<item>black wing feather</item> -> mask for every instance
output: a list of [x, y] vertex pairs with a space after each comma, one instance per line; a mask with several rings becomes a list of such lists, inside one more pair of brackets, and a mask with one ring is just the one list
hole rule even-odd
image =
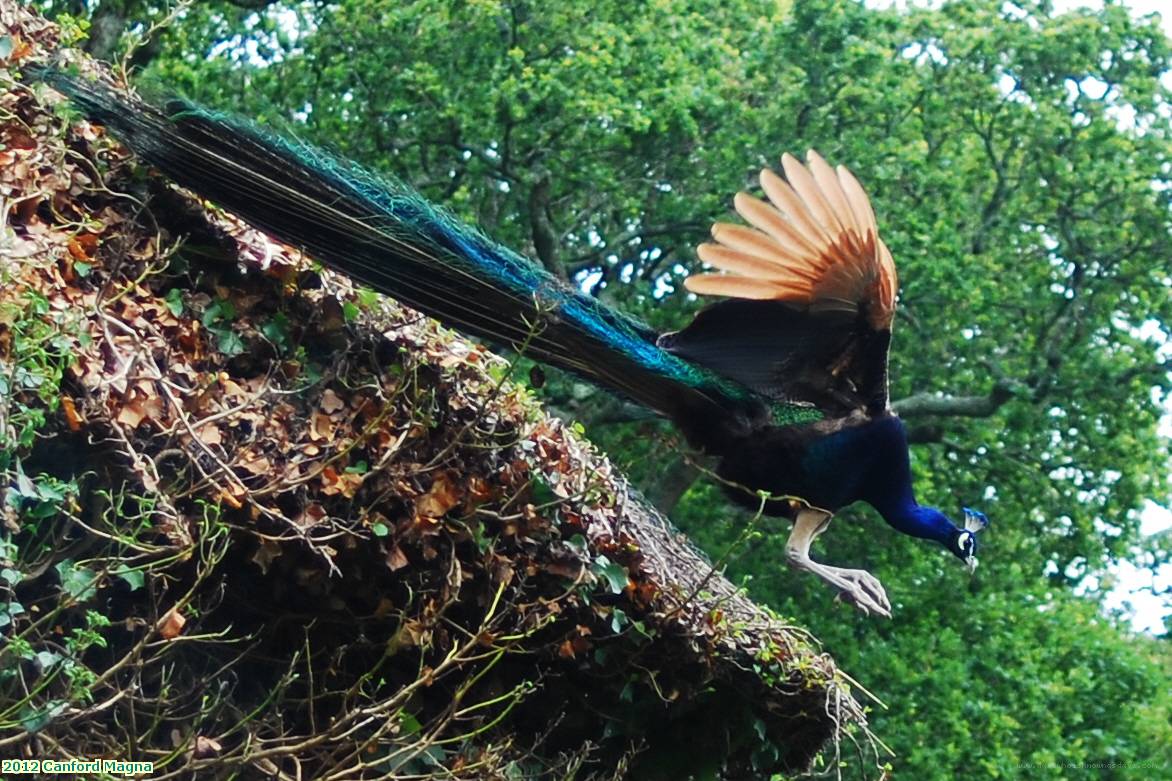
[[686, 328], [660, 337], [659, 345], [670, 352], [744, 384], [760, 394], [776, 400], [811, 403], [835, 417], [862, 410], [875, 415], [887, 408], [887, 360], [890, 330], [877, 331], [869, 326], [865, 312], [819, 311], [778, 301], [729, 299], [703, 309]]

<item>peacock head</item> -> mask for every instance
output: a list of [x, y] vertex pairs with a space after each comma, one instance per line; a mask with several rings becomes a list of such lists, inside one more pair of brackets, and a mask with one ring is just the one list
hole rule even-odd
[[950, 551], [965, 562], [971, 572], [975, 570], [978, 562], [975, 555], [978, 548], [977, 534], [985, 528], [989, 522], [987, 517], [984, 513], [964, 506], [963, 511], [964, 517], [963, 528], [958, 529], [949, 546]]

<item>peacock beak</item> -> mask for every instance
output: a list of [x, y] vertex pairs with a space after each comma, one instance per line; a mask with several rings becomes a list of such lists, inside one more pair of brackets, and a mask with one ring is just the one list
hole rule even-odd
[[978, 564], [978, 559], [974, 556], [968, 556], [965, 562], [970, 573], [970, 574], [974, 573], [976, 569]]

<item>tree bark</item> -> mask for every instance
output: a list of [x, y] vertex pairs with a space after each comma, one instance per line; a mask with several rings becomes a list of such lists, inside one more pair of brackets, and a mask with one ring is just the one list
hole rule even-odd
[[931, 416], [988, 417], [992, 415], [1016, 394], [1009, 384], [999, 382], [988, 394], [982, 395], [958, 396], [934, 393], [920, 393], [892, 402], [892, 409], [903, 418], [908, 419]]

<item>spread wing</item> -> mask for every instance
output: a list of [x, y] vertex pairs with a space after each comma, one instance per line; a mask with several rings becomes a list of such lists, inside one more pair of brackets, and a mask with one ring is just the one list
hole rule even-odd
[[661, 338], [662, 347], [738, 381], [771, 398], [811, 403], [835, 415], [862, 409], [874, 415], [887, 407], [887, 356], [898, 284], [893, 258], [878, 234], [875, 217], [865, 192], [852, 174], [841, 166], [834, 170], [812, 149], [804, 165], [788, 154], [781, 157], [785, 179], [766, 168], [759, 177], [768, 202], [742, 192], [734, 198], [735, 209], [749, 225], [716, 223], [711, 231], [715, 241], [698, 246], [699, 258], [720, 272], [691, 275], [684, 283], [693, 293], [730, 297], [701, 311], [687, 328]]

